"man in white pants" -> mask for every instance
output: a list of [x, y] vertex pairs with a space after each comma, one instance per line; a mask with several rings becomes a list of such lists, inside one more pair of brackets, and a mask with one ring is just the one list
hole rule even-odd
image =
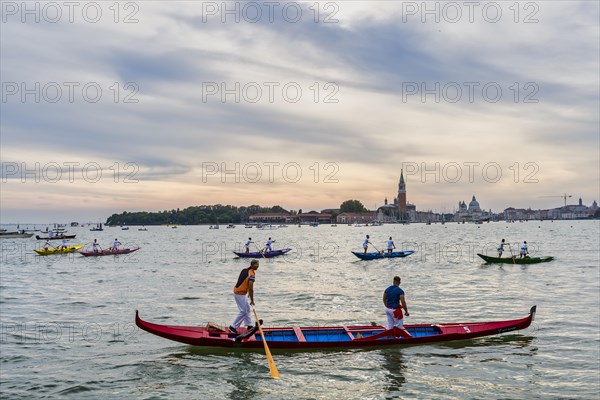
[[524, 258], [528, 256], [528, 245], [526, 241], [524, 241], [520, 248], [520, 258]]
[[412, 336], [403, 327], [403, 316], [402, 309], [407, 317], [410, 315], [408, 311], [405, 299], [405, 293], [399, 286], [402, 279], [398, 276], [393, 277], [393, 285], [389, 286], [384, 292], [383, 297], [383, 302], [386, 308], [385, 310], [387, 318], [387, 329], [399, 330], [399, 336], [408, 337]]
[[259, 266], [259, 260], [253, 259], [250, 264], [250, 267], [243, 269], [240, 274], [234, 290], [234, 297], [239, 310], [239, 312], [233, 323], [229, 326], [229, 330], [234, 333], [237, 333], [237, 329], [240, 325], [245, 324], [247, 329], [249, 330], [253, 328], [252, 319], [252, 311], [251, 306], [254, 306], [254, 294], [253, 287], [255, 280], [255, 272]]

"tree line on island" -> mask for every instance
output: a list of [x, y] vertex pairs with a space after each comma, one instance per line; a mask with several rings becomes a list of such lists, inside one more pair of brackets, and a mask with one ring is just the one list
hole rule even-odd
[[[129, 212], [125, 211], [120, 214], [114, 214], [107, 218], [106, 225], [163, 225], [172, 224], [189, 225], [231, 223], [235, 224], [248, 222], [250, 216], [263, 213], [284, 213], [292, 216], [304, 213], [302, 209], [298, 210], [287, 210], [278, 205], [270, 207], [263, 207], [256, 205], [238, 207], [230, 205], [225, 205], [218, 204], [214, 205], [205, 205], [188, 207], [182, 210], [176, 209], [153, 212], [139, 211], [141, 212]], [[361, 202], [357, 200], [347, 200], [340, 205], [339, 213], [348, 212], [360, 212], [367, 211]], [[308, 213], [318, 213], [313, 210]]]

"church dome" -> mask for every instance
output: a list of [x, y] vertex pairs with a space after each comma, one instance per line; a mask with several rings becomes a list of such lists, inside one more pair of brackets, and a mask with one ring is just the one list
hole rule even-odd
[[472, 200], [469, 204], [469, 210], [478, 211], [480, 210], [480, 206], [474, 195], [473, 194]]

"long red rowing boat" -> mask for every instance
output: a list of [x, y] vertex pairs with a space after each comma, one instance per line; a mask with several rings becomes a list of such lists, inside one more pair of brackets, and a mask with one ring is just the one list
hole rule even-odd
[[107, 249], [95, 251], [91, 250], [82, 251], [84, 250], [77, 251], [81, 254], [87, 257], [94, 256], [105, 256], [116, 255], [127, 254], [131, 253], [140, 249], [142, 247], [132, 247], [130, 248], [120, 248], [116, 250]]
[[[418, 344], [470, 339], [524, 329], [530, 326], [536, 312], [536, 306], [532, 306], [528, 316], [520, 319], [500, 321], [404, 325], [410, 337], [396, 328], [388, 330], [381, 326], [348, 326], [269, 328], [262, 328], [269, 347], [276, 349], [352, 348], [358, 348], [378, 346]], [[253, 348], [263, 348], [261, 335], [254, 329], [249, 332], [241, 328], [238, 334], [213, 328], [210, 324], [206, 327], [160, 325], [142, 320], [136, 310], [135, 322], [138, 327], [152, 334], [175, 341], [195, 346]]]

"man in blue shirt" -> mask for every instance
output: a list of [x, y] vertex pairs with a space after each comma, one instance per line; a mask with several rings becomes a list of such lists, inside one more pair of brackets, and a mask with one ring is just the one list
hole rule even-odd
[[403, 329], [403, 309], [406, 316], [410, 315], [408, 311], [405, 299], [405, 293], [399, 286], [402, 279], [398, 276], [393, 277], [393, 285], [389, 286], [384, 292], [383, 297], [383, 302], [386, 308], [387, 324], [387, 329], [397, 328], [403, 331], [403, 336], [409, 335], [407, 331]]

